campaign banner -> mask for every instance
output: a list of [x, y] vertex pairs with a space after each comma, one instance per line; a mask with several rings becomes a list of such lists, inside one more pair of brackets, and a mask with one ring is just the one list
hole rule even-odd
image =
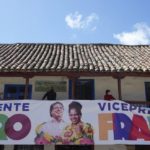
[[57, 101], [37, 100], [2, 100], [0, 103], [0, 144], [33, 144], [37, 145], [42, 144], [42, 145], [49, 144], [85, 145], [85, 144], [92, 145], [107, 145], [112, 144], [149, 145], [150, 141], [150, 109], [145, 107], [133, 105], [122, 101], [116, 100], [111, 101], [99, 100], [61, 100]]

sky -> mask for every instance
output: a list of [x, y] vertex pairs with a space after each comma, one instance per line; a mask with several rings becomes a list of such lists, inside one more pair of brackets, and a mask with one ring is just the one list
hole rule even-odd
[[150, 0], [0, 0], [0, 43], [42, 43], [66, 43], [71, 44], [78, 43], [76, 44], [85, 43], [99, 43], [122, 44], [131, 45], [150, 44]]

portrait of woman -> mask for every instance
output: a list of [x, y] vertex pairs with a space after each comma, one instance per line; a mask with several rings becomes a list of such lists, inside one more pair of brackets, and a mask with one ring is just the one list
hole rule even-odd
[[82, 121], [82, 114], [81, 109], [82, 111], [82, 105], [78, 102], [77, 102], [74, 101], [69, 104], [69, 116], [71, 123], [65, 127], [63, 134], [63, 144], [84, 144], [84, 145], [86, 144], [91, 145], [89, 144], [94, 144], [93, 137], [93, 129], [90, 123], [86, 123]]

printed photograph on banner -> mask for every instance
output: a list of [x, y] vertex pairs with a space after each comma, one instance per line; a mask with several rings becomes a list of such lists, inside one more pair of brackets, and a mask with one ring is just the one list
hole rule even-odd
[[[50, 105], [49, 112], [50, 120], [46, 122], [44, 122], [38, 125], [37, 126], [35, 130], [36, 134], [35, 141], [36, 144], [68, 144], [66, 145], [73, 144], [94, 144], [93, 135], [94, 137], [93, 133], [94, 133], [92, 125], [90, 123], [86, 123], [83, 121], [82, 120], [82, 104], [76, 101], [71, 101], [73, 102], [69, 103], [68, 108], [67, 110], [64, 110], [64, 106], [63, 103], [59, 102], [55, 102]], [[71, 123], [69, 123], [65, 120], [64, 119], [64, 111], [66, 111], [68, 112], [69, 122]]]

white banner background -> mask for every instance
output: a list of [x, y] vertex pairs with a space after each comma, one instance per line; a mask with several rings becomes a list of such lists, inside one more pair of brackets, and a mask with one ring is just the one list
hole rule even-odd
[[[133, 114], [137, 114], [144, 117], [148, 126], [148, 127], [150, 131], [150, 123], [147, 118], [148, 117], [150, 116], [150, 110], [147, 108], [143, 108], [147, 111], [143, 111], [146, 113], [139, 112], [138, 108], [132, 111], [122, 110], [121, 106], [124, 102], [117, 100], [112, 101], [96, 100], [88, 101], [90, 100], [63, 100], [61, 101], [57, 101], [62, 103], [63, 103], [64, 107], [64, 111], [63, 118], [67, 124], [70, 124], [71, 122], [69, 118], [68, 109], [68, 105], [73, 101], [75, 101], [79, 102], [82, 106], [82, 121], [91, 124], [94, 130], [94, 144], [98, 145], [101, 144], [109, 145], [110, 144], [145, 144], [149, 145], [150, 141], [150, 140], [147, 141], [143, 139], [131, 140], [124, 140], [126, 139], [116, 140], [114, 138], [114, 131], [109, 129], [108, 134], [108, 139], [106, 140], [100, 140], [99, 135], [99, 128], [101, 128], [101, 124], [99, 124], [98, 117], [99, 114], [103, 114], [107, 113], [111, 114], [112, 113], [122, 113], [126, 115], [132, 120]], [[30, 100], [12, 100], [7, 101], [0, 101], [0, 115], [4, 114], [8, 116], [8, 118], [16, 114], [22, 114], [27, 115], [31, 122], [31, 129], [27, 136], [23, 137], [25, 138], [19, 140], [15, 140], [10, 138], [6, 135], [7, 139], [5, 140], [0, 139], [0, 144], [35, 144], [35, 140], [36, 134], [35, 130], [38, 125], [51, 119], [49, 112], [50, 106], [53, 103], [58, 102], [56, 101], [50, 101]], [[21, 103], [18, 108], [18, 111], [16, 111], [13, 106], [11, 111], [6, 110], [6, 111], [3, 110], [3, 106], [7, 103], [7, 104], [11, 103], [13, 104], [17, 103]], [[110, 103], [110, 107], [114, 103], [116, 103], [115, 108], [119, 109], [120, 110], [115, 110], [113, 109], [109, 110], [106, 108], [102, 111], [97, 103], [101, 103], [101, 106], [105, 106], [102, 104], [106, 103], [106, 105]], [[29, 103], [29, 111], [22, 111], [21, 107], [23, 103]], [[21, 130], [22, 126], [20, 123], [15, 123], [13, 127], [15, 131], [17, 131]], [[2, 131], [4, 127], [5, 128], [1, 122], [0, 123], [0, 130]], [[131, 104], [125, 104], [128, 108]], [[113, 123], [112, 119], [109, 123]], [[148, 134], [148, 135], [150, 139], [150, 134]], [[124, 126], [123, 124], [122, 127]]]

